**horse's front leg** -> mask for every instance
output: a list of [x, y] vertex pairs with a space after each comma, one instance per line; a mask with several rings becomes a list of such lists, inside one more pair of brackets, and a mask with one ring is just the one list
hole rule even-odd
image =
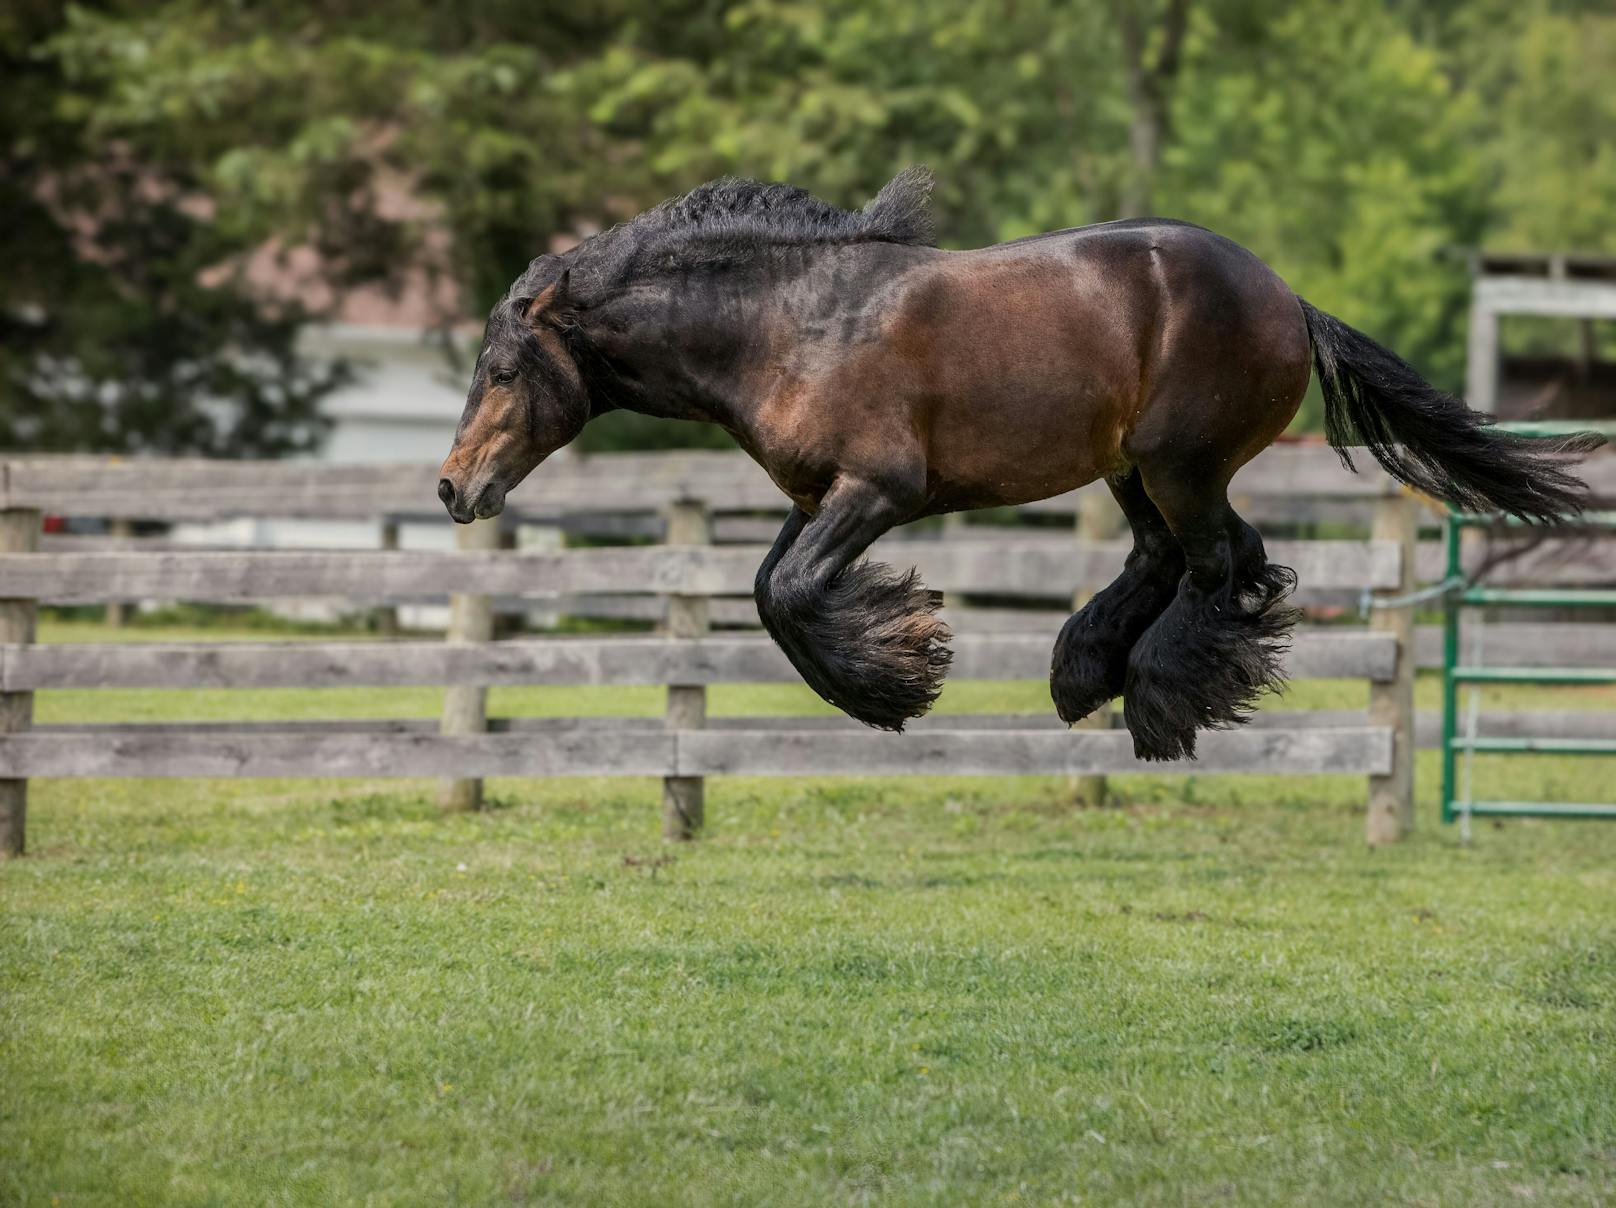
[[755, 591], [761, 621], [808, 684], [827, 701], [867, 725], [896, 731], [928, 710], [939, 693], [950, 658], [947, 626], [935, 616], [936, 604], [913, 570], [901, 574], [884, 565], [857, 560], [876, 538], [915, 511], [920, 500], [844, 476], [830, 488], [813, 517], [795, 509], [759, 571]]

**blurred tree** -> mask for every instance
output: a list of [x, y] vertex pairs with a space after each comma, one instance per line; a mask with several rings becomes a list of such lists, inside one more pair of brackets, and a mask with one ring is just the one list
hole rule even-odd
[[1277, 14], [1267, 3], [1228, 3], [1196, 12], [1178, 94], [1174, 142], [1167, 148], [1156, 194], [1164, 209], [1217, 230], [1257, 251], [1308, 300], [1387, 340], [1436, 380], [1455, 388], [1462, 380], [1468, 276], [1463, 260], [1444, 253], [1480, 239], [1486, 216], [1477, 144], [1482, 115], [1474, 94], [1454, 86], [1434, 49], [1418, 43], [1381, 0], [1297, 0]]
[[0, 131], [0, 213], [0, 261], [7, 265], [0, 305], [0, 447], [56, 451], [154, 451], [229, 456], [272, 456], [309, 448], [323, 433], [317, 401], [344, 377], [342, 366], [311, 366], [297, 359], [293, 346], [303, 315], [293, 306], [268, 311], [247, 297], [232, 274], [217, 269], [225, 252], [191, 163], [179, 157], [142, 154], [92, 135], [83, 105], [70, 104], [61, 63], [37, 49], [62, 23], [59, 5], [36, 3], [9, 6], [0, 13]]
[[1462, 380], [1464, 265], [1441, 252], [1479, 238], [1483, 224], [1475, 99], [1445, 76], [1438, 53], [1418, 42], [1380, 0], [1110, 0], [1078, 6], [977, 1], [937, 9], [924, 3], [830, 1], [809, 8], [783, 0], [749, 0], [726, 13], [737, 35], [726, 54], [702, 65], [696, 89], [662, 57], [621, 55], [596, 69], [604, 83], [595, 112], [635, 130], [655, 165], [686, 181], [730, 169], [791, 178], [842, 201], [856, 202], [903, 160], [926, 160], [938, 171], [944, 240], [963, 246], [1127, 214], [1155, 212], [1202, 222], [1250, 246], [1316, 301], [1391, 339], [1428, 372], [1452, 386]]
[[1486, 241], [1497, 248], [1616, 253], [1616, 12], [1607, 4], [1581, 11], [1555, 12], [1542, 5], [1520, 6], [1509, 25], [1514, 36], [1494, 43], [1497, 58], [1483, 66], [1482, 88], [1501, 99], [1495, 115], [1496, 128], [1487, 144], [1487, 165], [1497, 187], [1492, 196], [1493, 221]]
[[1130, 110], [1129, 139], [1133, 163], [1119, 209], [1120, 217], [1155, 214], [1151, 204], [1153, 187], [1160, 164], [1163, 146], [1170, 134], [1171, 94], [1180, 71], [1183, 45], [1189, 22], [1189, 0], [1167, 0], [1152, 25], [1150, 7], [1135, 0], [1113, 0], [1114, 20], [1120, 36], [1124, 76]]
[[[380, 6], [293, 0], [270, 6], [160, 0], [70, 11], [35, 1], [43, 20], [12, 19], [4, 43], [23, 84], [3, 104], [21, 139], [84, 163], [137, 165], [170, 181], [171, 242], [193, 258], [167, 278], [172, 307], [201, 264], [231, 266], [262, 245], [314, 247], [332, 285], [399, 280], [410, 271], [453, 281], [469, 315], [480, 314], [533, 254], [722, 172], [792, 180], [842, 204], [859, 204], [904, 163], [926, 161], [935, 169], [944, 244], [974, 245], [1149, 209], [1205, 223], [1254, 248], [1312, 300], [1390, 341], [1446, 385], [1461, 381], [1464, 264], [1444, 251], [1484, 241], [1610, 247], [1616, 173], [1610, 78], [1616, 65], [1616, 16], [1595, 0], [964, 0], [941, 6], [921, 0], [606, 0], [586, 7], [549, 0], [397, 0]], [[590, 434], [595, 441], [683, 440], [711, 430], [625, 421]], [[43, 279], [75, 245], [35, 240]], [[389, 206], [400, 191], [419, 205]]]
[[[647, 195], [647, 176], [630, 143], [588, 115], [588, 97], [571, 88], [560, 64], [609, 54], [615, 38], [651, 38], [681, 27], [669, 9], [653, 4], [572, 5], [478, 0], [448, 8], [427, 1], [358, 6], [294, 0], [274, 6], [220, 5], [206, 0], [171, 1], [72, 9], [34, 53], [60, 77], [45, 106], [65, 116], [89, 155], [184, 172], [182, 197], [206, 200], [206, 221], [192, 223], [192, 234], [205, 238], [213, 271], [241, 283], [249, 258], [269, 250], [313, 250], [321, 285], [338, 292], [360, 284], [397, 288], [410, 281], [451, 279], [463, 301], [463, 318], [483, 311], [533, 255], [574, 226], [630, 215]], [[261, 314], [303, 318], [282, 296], [257, 300]], [[172, 264], [174, 281], [190, 280], [200, 257]]]

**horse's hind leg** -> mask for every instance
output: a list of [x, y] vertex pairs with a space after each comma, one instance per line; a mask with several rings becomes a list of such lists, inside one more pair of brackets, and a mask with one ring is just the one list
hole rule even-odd
[[1268, 562], [1260, 536], [1229, 507], [1223, 482], [1198, 482], [1170, 474], [1154, 474], [1146, 468], [1144, 485], [1184, 551], [1186, 570], [1172, 602], [1131, 649], [1124, 688], [1124, 716], [1139, 758], [1164, 760], [1195, 756], [1196, 731], [1242, 724], [1262, 693], [1283, 688], [1282, 660], [1297, 613], [1282, 602], [1295, 582], [1291, 570]]
[[1183, 551], [1145, 489], [1138, 469], [1107, 481], [1132, 530], [1133, 545], [1121, 574], [1065, 623], [1054, 647], [1050, 676], [1051, 694], [1061, 720], [1071, 725], [1122, 693], [1130, 649], [1172, 600], [1184, 568]]
[[907, 720], [925, 714], [939, 693], [949, 660], [947, 627], [935, 615], [936, 604], [913, 570], [902, 575], [883, 565], [856, 560], [879, 535], [914, 511], [914, 502], [862, 482], [843, 478], [828, 491], [812, 519], [799, 509], [793, 513], [757, 574], [755, 594], [761, 620], [804, 679], [823, 698], [861, 722], [880, 728], [900, 731]]

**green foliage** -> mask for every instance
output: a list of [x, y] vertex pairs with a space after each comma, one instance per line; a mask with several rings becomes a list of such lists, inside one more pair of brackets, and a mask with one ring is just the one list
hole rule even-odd
[[[56, 444], [88, 431], [105, 446], [134, 442], [166, 403], [180, 406], [175, 442], [225, 452], [234, 442], [271, 451], [304, 441], [312, 402], [332, 380], [298, 366], [289, 340], [302, 315], [249, 301], [230, 277], [197, 275], [265, 244], [316, 247], [332, 285], [449, 277], [475, 317], [535, 253], [722, 172], [791, 179], [837, 202], [857, 205], [906, 162], [932, 164], [945, 244], [960, 247], [1114, 217], [1141, 195], [1158, 211], [1207, 224], [1254, 248], [1313, 301], [1393, 344], [1444, 385], [1463, 377], [1464, 246], [1615, 250], [1616, 18], [1605, 5], [1574, 0], [1444, 0], [1436, 5], [1347, 0], [1196, 0], [1178, 41], [1169, 0], [1004, 3], [835, 0], [617, 0], [595, 5], [478, 0], [447, 7], [411, 0], [374, 6], [225, 5], [189, 0], [65, 9], [45, 0], [0, 19], [7, 73], [8, 210], [24, 217], [4, 238], [14, 264], [7, 328], [45, 303], [53, 334], [7, 354], [0, 439], [30, 440], [21, 418], [49, 426]], [[94, 182], [110, 240], [124, 252], [116, 264], [99, 263], [41, 198], [40, 180]], [[140, 400], [103, 433], [75, 375], [27, 371], [68, 363], [99, 384], [123, 380]], [[596, 447], [710, 439], [701, 429], [628, 423], [590, 437]], [[210, 391], [236, 400], [246, 419], [240, 437], [207, 429], [198, 399]], [[1141, 100], [1139, 70], [1147, 68], [1159, 115]], [[1159, 153], [1140, 150], [1141, 125], [1157, 130]]]
[[1490, 240], [1501, 247], [1616, 253], [1616, 87], [1616, 19], [1609, 12], [1550, 15], [1522, 23], [1503, 60], [1498, 134], [1490, 160], [1498, 181], [1497, 204], [1499, 223]]
[[0, 447], [43, 450], [152, 451], [230, 456], [273, 456], [310, 448], [324, 432], [317, 401], [346, 377], [341, 365], [310, 365], [296, 355], [296, 335], [306, 315], [296, 306], [265, 307], [244, 293], [230, 259], [240, 248], [226, 223], [216, 222], [195, 165], [175, 148], [142, 148], [99, 131], [96, 100], [68, 85], [79, 68], [41, 48], [57, 14], [52, 5], [37, 5], [0, 18], [0, 131], [0, 211], [0, 259], [7, 265], [0, 302]]
[[1469, 285], [1465, 264], [1443, 252], [1478, 241], [1485, 217], [1476, 189], [1481, 170], [1472, 146], [1477, 133], [1477, 98], [1449, 80], [1436, 49], [1418, 43], [1380, 3], [1310, 0], [1288, 6], [1258, 30], [1242, 30], [1236, 41], [1203, 20], [1198, 26], [1179, 103], [1180, 118], [1158, 191], [1173, 210], [1258, 250], [1304, 297], [1391, 343], [1434, 377], [1453, 387], [1463, 378], [1462, 316]]

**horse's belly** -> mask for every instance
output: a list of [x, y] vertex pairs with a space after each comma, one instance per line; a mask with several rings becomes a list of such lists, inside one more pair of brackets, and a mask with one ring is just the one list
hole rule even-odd
[[1021, 504], [1064, 493], [1108, 474], [1122, 463], [1120, 409], [1112, 405], [1092, 406], [1069, 396], [1062, 399], [1023, 401], [1014, 408], [997, 411], [986, 409], [941, 418], [933, 425], [928, 444], [928, 484], [934, 510], [943, 511]]
[[1003, 506], [1033, 501], [1071, 490], [1107, 474], [1123, 463], [1122, 442], [1137, 396], [1137, 378], [1133, 363], [1084, 348], [1088, 341], [1061, 344], [1061, 332], [1049, 332], [1047, 342], [1010, 341], [954, 369], [955, 387], [930, 397], [924, 408], [928, 469], [934, 496], [951, 509]]
[[1121, 443], [1140, 394], [1137, 303], [1067, 257], [1040, 256], [981, 264], [954, 260], [934, 283], [917, 289], [892, 335], [899, 353], [907, 358], [919, 389], [918, 417], [925, 439], [934, 511], [1024, 503], [1073, 489], [1113, 471], [1122, 461]]

